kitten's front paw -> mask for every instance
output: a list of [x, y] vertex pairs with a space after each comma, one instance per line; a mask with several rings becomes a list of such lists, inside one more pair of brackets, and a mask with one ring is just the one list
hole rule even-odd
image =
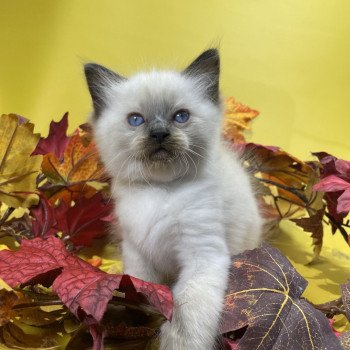
[[198, 334], [190, 334], [178, 327], [175, 322], [166, 322], [161, 329], [160, 342], [160, 346], [159, 350], [213, 350], [213, 345], [204, 344], [202, 337], [198, 338]]
[[189, 349], [184, 335], [180, 333], [176, 326], [170, 322], [166, 322], [162, 327], [161, 329], [160, 342], [160, 346], [159, 350], [185, 350]]

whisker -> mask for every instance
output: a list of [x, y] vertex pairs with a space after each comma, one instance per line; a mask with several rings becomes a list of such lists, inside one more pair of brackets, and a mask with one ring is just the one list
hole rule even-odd
[[195, 172], [194, 179], [196, 179], [198, 171], [197, 165], [196, 164], [192, 157], [187, 153], [186, 152], [186, 157], [187, 155], [192, 162], [195, 168]]

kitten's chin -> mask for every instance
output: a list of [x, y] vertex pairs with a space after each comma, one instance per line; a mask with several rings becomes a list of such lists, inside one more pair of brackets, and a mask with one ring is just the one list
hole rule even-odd
[[177, 157], [165, 150], [160, 149], [152, 154], [148, 158], [143, 160], [137, 167], [139, 170], [138, 174], [135, 173], [135, 177], [137, 177], [136, 182], [153, 183], [168, 183], [182, 177], [186, 171], [186, 167], [182, 164], [178, 157]]
[[178, 163], [176, 159], [167, 152], [162, 150], [160, 150], [150, 158], [150, 160], [145, 164], [144, 172], [146, 176], [150, 182], [154, 182], [167, 183], [175, 180], [183, 175], [182, 165]]
[[162, 147], [159, 147], [159, 148], [152, 152], [148, 157], [150, 162], [159, 163], [164, 163], [169, 162], [175, 157], [169, 151]]

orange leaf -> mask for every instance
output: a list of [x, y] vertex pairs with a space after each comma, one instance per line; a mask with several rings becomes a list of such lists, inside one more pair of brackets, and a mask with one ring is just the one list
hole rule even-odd
[[320, 203], [322, 203], [322, 198], [314, 194], [312, 188], [318, 176], [318, 169], [310, 163], [306, 163], [289, 154], [275, 147], [258, 145], [260, 144], [247, 143], [243, 144], [235, 145], [239, 150], [248, 164], [248, 170], [252, 173], [270, 190], [272, 202], [268, 203], [278, 210], [281, 218], [285, 218], [296, 217], [305, 214], [304, 209], [308, 208], [314, 211], [320, 209]]
[[243, 104], [236, 101], [233, 97], [228, 97], [225, 102], [226, 107], [224, 120], [223, 127], [223, 133], [225, 138], [236, 143], [241, 143], [245, 142], [245, 140], [243, 132], [246, 130], [250, 130], [248, 123], [250, 122], [259, 115], [258, 111], [254, 110]]
[[87, 262], [91, 265], [95, 267], [98, 267], [102, 265], [102, 258], [98, 257], [99, 256], [95, 256], [92, 258], [87, 260]]
[[97, 191], [87, 182], [98, 181], [103, 181], [105, 177], [103, 166], [99, 158], [96, 147], [94, 143], [85, 132], [76, 132], [71, 138], [65, 150], [62, 163], [53, 153], [46, 154], [43, 159], [42, 168], [43, 173], [47, 176], [49, 183], [45, 184], [42, 188], [46, 193], [52, 202], [60, 198], [67, 202], [75, 199], [77, 195], [83, 194], [87, 197], [91, 197]]

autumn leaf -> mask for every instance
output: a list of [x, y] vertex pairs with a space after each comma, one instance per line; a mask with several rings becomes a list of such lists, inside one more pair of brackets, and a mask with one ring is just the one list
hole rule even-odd
[[103, 237], [107, 232], [107, 228], [112, 218], [111, 214], [113, 206], [111, 200], [106, 200], [100, 192], [89, 198], [81, 197], [75, 202], [74, 206], [68, 207], [63, 201], [59, 207], [63, 207], [63, 210], [58, 210], [57, 215], [56, 213], [57, 222], [56, 226], [58, 230], [63, 232], [66, 237], [76, 246], [87, 246], [91, 245], [93, 239]]
[[330, 175], [336, 175], [346, 181], [350, 181], [350, 162], [340, 159], [336, 158], [336, 157], [325, 152], [314, 152], [313, 155], [317, 157], [322, 165], [321, 172], [321, 178], [324, 178]]
[[[64, 333], [63, 320], [69, 317], [66, 310], [63, 306], [45, 307], [46, 297], [40, 299], [38, 294], [25, 290], [19, 291], [1, 289], [0, 294], [0, 342], [10, 348], [19, 348], [24, 349], [29, 348], [52, 349], [61, 349], [65, 342], [69, 341], [70, 335]], [[41, 301], [43, 306], [41, 308], [38, 302]]]
[[250, 130], [249, 123], [260, 114], [258, 111], [251, 109], [243, 104], [236, 101], [233, 97], [228, 97], [225, 102], [226, 109], [225, 110], [223, 126], [223, 133], [225, 138], [236, 143], [241, 143], [245, 142], [243, 131]]
[[247, 156], [252, 158], [251, 170], [255, 172], [260, 172], [263, 174], [263, 178], [267, 180], [272, 179], [272, 180], [276, 179], [286, 186], [296, 188], [294, 189], [299, 189], [307, 183], [309, 177], [314, 170], [306, 163], [286, 152], [281, 150], [277, 147], [267, 146], [251, 143], [244, 144], [244, 152]]
[[348, 282], [340, 285], [343, 304], [345, 308], [347, 318], [350, 319], [350, 280], [348, 280]]
[[[108, 301], [112, 296], [112, 291], [119, 286], [121, 276], [107, 274], [92, 266], [66, 250], [61, 240], [54, 237], [49, 237], [46, 241], [39, 238], [23, 241], [19, 251], [15, 251], [5, 250], [0, 252], [0, 274], [4, 281], [13, 287], [28, 283], [35, 279], [37, 284], [41, 282], [50, 285], [47, 280], [48, 273], [54, 272], [53, 279], [54, 280], [53, 289], [72, 312], [76, 314], [79, 306], [83, 308], [86, 307], [85, 313], [92, 315], [97, 322], [101, 319]], [[84, 299], [86, 291], [93, 286], [97, 289], [88, 299]], [[70, 279], [74, 275], [74, 283]], [[70, 281], [66, 287], [65, 281]], [[59, 276], [59, 280], [60, 284], [56, 281]], [[102, 290], [107, 290], [104, 295]], [[78, 295], [81, 299], [76, 299]], [[100, 291], [97, 287], [101, 287]]]
[[[317, 152], [312, 154], [318, 158], [321, 164], [320, 172], [321, 176], [320, 175], [321, 180], [333, 175], [345, 181], [346, 182], [350, 183], [350, 162], [341, 159], [337, 159], [336, 157], [325, 152]], [[332, 215], [337, 216], [337, 213], [330, 212]], [[327, 203], [327, 195], [330, 193], [326, 193], [325, 199]], [[335, 190], [331, 192], [336, 192]], [[343, 217], [341, 215], [340, 219]]]
[[313, 261], [319, 257], [320, 252], [322, 248], [323, 240], [323, 219], [325, 211], [325, 208], [323, 207], [314, 214], [314, 215], [304, 218], [291, 219], [291, 221], [295, 223], [300, 227], [306, 232], [310, 232], [313, 240], [314, 250], [314, 254]]
[[90, 259], [85, 260], [91, 265], [95, 267], [99, 267], [101, 266], [103, 261], [102, 258], [101, 258], [97, 256], [94, 256]]
[[19, 299], [18, 295], [12, 290], [1, 289], [0, 292], [0, 326], [2, 326], [10, 321], [10, 320], [12, 316], [12, 309]]
[[263, 247], [242, 253], [232, 258], [232, 264], [229, 284], [225, 301], [225, 309], [223, 315], [222, 332], [227, 333], [247, 327], [243, 336], [238, 342], [238, 350], [264, 349], [268, 350], [273, 349], [340, 349], [339, 341], [332, 331], [327, 319], [317, 310], [304, 300], [300, 298], [307, 285], [306, 280], [298, 274], [290, 263], [277, 249], [264, 245]]
[[56, 350], [64, 349], [69, 340], [71, 335], [64, 330], [64, 321], [71, 316], [67, 314], [67, 310], [62, 308], [51, 311], [45, 311], [35, 305], [25, 304], [17, 304], [13, 311], [13, 316], [7, 324], [0, 328], [0, 342], [11, 349], [39, 349]]
[[96, 188], [91, 186], [91, 182], [98, 181], [105, 181], [104, 169], [98, 155], [96, 147], [93, 141], [83, 132], [76, 132], [70, 139], [65, 149], [62, 163], [53, 153], [45, 154], [42, 165], [42, 171], [49, 181], [39, 188], [50, 198], [50, 202], [55, 203], [57, 199], [65, 200], [67, 203], [82, 195], [90, 197], [97, 192]]
[[170, 321], [172, 317], [173, 305], [173, 301], [169, 290], [167, 286], [147, 282], [137, 278], [128, 275], [124, 275], [120, 283], [119, 290], [125, 293], [127, 299], [138, 302], [147, 302], [156, 307], [159, 312], [163, 314]]
[[[348, 235], [345, 229], [347, 224], [343, 222], [344, 219], [348, 213], [350, 200], [348, 187], [346, 183], [350, 184], [350, 162], [339, 159], [325, 152], [316, 152], [318, 153], [313, 153], [319, 160], [321, 164], [320, 172], [321, 176], [321, 181], [313, 187], [315, 191], [325, 191], [324, 198], [327, 204], [327, 210], [326, 215], [329, 219], [329, 222], [332, 228], [332, 232], [335, 233], [338, 229], [345, 240], [348, 241]], [[340, 190], [336, 190], [337, 187]]]
[[344, 332], [340, 337], [340, 342], [343, 350], [350, 350], [350, 331], [346, 331], [348, 332]]
[[30, 209], [33, 220], [32, 227], [35, 237], [39, 237], [46, 238], [61, 231], [65, 240], [69, 239], [75, 246], [87, 246], [91, 245], [93, 239], [103, 237], [107, 232], [107, 228], [112, 218], [111, 212], [112, 210], [112, 203], [104, 198], [102, 194], [99, 192], [90, 198], [82, 197], [78, 198], [76, 202], [67, 204], [63, 201], [56, 205], [50, 203], [45, 196], [41, 195], [39, 204]]
[[321, 180], [319, 183], [314, 186], [314, 191], [333, 192], [337, 192], [341, 191], [342, 193], [338, 196], [337, 201], [337, 208], [336, 206], [337, 213], [348, 213], [350, 210], [350, 183], [344, 180], [337, 176], [333, 175], [329, 175]]
[[224, 345], [224, 350], [237, 350], [238, 348], [238, 342], [230, 339], [225, 338], [224, 340], [223, 347]]
[[[60, 350], [65, 348], [67, 334], [64, 333], [63, 323], [57, 322], [56, 326], [48, 327], [25, 326], [18, 321], [14, 321], [0, 328], [0, 341], [5, 347], [0, 347], [2, 349], [28, 349], [32, 350], [36, 349], [45, 350]], [[32, 310], [34, 313], [36, 310]]]
[[90, 181], [99, 180], [101, 175], [101, 164], [97, 154], [97, 151], [93, 142], [84, 145], [84, 139], [83, 134], [76, 132], [71, 138], [68, 143], [64, 153], [64, 159], [62, 163], [58, 160], [56, 156], [49, 154], [44, 158], [43, 167], [43, 171], [49, 178], [59, 182], [62, 181], [66, 183], [85, 181], [89, 180]]
[[[342, 299], [346, 314], [347, 319], [350, 320], [350, 280], [348, 280], [348, 282], [340, 285], [341, 289]], [[342, 334], [340, 338], [341, 344], [342, 345], [344, 349], [349, 350], [350, 348], [350, 331], [347, 331]]]
[[36, 178], [39, 172], [42, 158], [41, 156], [30, 157], [41, 135], [33, 133], [34, 125], [28, 122], [21, 120], [16, 114], [0, 115], [0, 201], [6, 204], [7, 206], [16, 208], [21, 207], [27, 208], [37, 201], [37, 196], [29, 194], [35, 192], [36, 188]]
[[59, 122], [51, 121], [50, 126], [48, 137], [46, 138], [41, 137], [40, 140], [35, 149], [32, 153], [32, 155], [45, 155], [49, 153], [53, 153], [60, 161], [62, 161], [63, 155], [66, 147], [70, 139], [66, 134], [68, 127], [68, 113], [67, 111]]
[[[290, 219], [303, 216], [308, 212], [313, 214], [323, 206], [322, 195], [312, 191], [312, 187], [319, 178], [318, 167], [312, 163], [306, 163], [274, 146], [267, 146], [251, 143], [234, 145], [234, 148], [241, 154], [245, 164], [249, 173], [254, 174], [260, 183], [260, 188], [257, 188], [257, 192], [264, 201], [278, 212], [280, 219]], [[267, 212], [265, 207], [264, 212]]]
[[54, 206], [52, 205], [44, 195], [40, 194], [39, 203], [36, 205], [31, 207], [30, 212], [33, 219], [31, 223], [32, 223], [32, 230], [34, 234], [34, 237], [39, 237], [46, 238], [57, 233], [59, 231], [56, 227], [57, 223], [57, 219], [56, 219]]
[[[139, 302], [150, 304], [166, 317], [170, 319], [172, 314], [172, 298], [170, 290], [165, 286], [149, 283], [127, 275], [108, 274], [98, 269], [66, 250], [61, 240], [55, 237], [49, 237], [46, 241], [39, 238], [23, 241], [19, 251], [0, 250], [0, 277], [12, 287], [27, 284], [40, 283], [52, 286], [53, 290], [73, 314], [79, 319], [87, 323], [97, 344], [102, 342], [104, 332], [98, 326], [106, 310], [108, 302], [113, 298], [115, 289], [125, 294], [125, 300], [132, 303]], [[95, 349], [102, 349], [100, 346]]]

